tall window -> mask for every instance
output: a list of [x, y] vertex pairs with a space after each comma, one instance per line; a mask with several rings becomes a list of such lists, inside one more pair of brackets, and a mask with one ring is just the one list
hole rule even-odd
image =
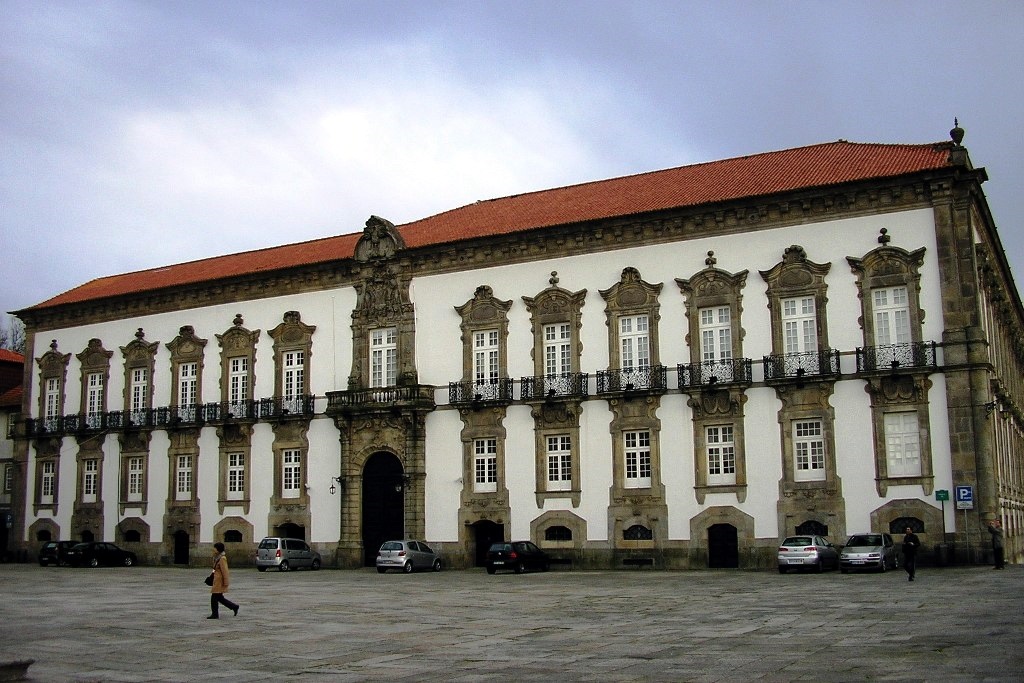
[[288, 351], [283, 354], [283, 375], [282, 379], [283, 397], [284, 401], [291, 401], [301, 398], [304, 385], [304, 352], [300, 350]]
[[825, 447], [821, 420], [798, 420], [793, 422], [794, 468], [794, 480], [802, 481], [825, 480]]
[[191, 500], [193, 488], [193, 455], [179, 455], [176, 462], [175, 485], [175, 499], [180, 501], [185, 500]]
[[248, 357], [242, 356], [229, 358], [229, 389], [228, 393], [229, 409], [232, 415], [236, 417], [241, 417], [245, 415], [245, 402], [249, 400], [248, 389], [249, 374], [248, 369]]
[[82, 461], [82, 503], [95, 503], [97, 500], [98, 486], [98, 460], [94, 459], [87, 459]]
[[568, 323], [544, 325], [544, 350], [545, 376], [556, 376], [570, 373], [572, 371], [571, 328]]
[[920, 434], [918, 413], [914, 412], [892, 412], [884, 414], [884, 425], [887, 455], [888, 477], [922, 476]]
[[497, 491], [497, 440], [493, 438], [474, 439], [474, 491], [480, 493]]
[[144, 458], [134, 456], [129, 458], [127, 464], [128, 474], [127, 501], [132, 502], [138, 502], [143, 500], [144, 478]]
[[228, 453], [227, 478], [227, 498], [231, 500], [239, 500], [244, 498], [245, 492], [245, 453]]
[[282, 456], [282, 488], [281, 497], [288, 498], [300, 497], [301, 487], [301, 452], [296, 449], [288, 449], [283, 451]]
[[815, 302], [814, 296], [782, 299], [782, 315], [784, 346], [784, 353], [797, 353], [817, 351], [817, 342]]
[[45, 413], [44, 417], [47, 429], [51, 431], [55, 430], [60, 416], [61, 392], [61, 383], [59, 378], [54, 377], [46, 378], [45, 399]]
[[734, 430], [733, 425], [714, 425], [706, 428], [707, 467], [708, 471], [707, 484], [712, 485], [730, 485], [736, 483], [736, 456]]
[[567, 435], [547, 436], [547, 490], [570, 490], [572, 478], [571, 463], [571, 437]]
[[40, 503], [45, 504], [51, 504], [54, 502], [56, 478], [56, 463], [52, 461], [47, 461], [42, 463], [41, 471], [40, 494]]
[[872, 302], [872, 308], [875, 320], [874, 330], [876, 346], [882, 346], [898, 344], [906, 344], [912, 342], [908, 292], [905, 286], [876, 288], [871, 290]]
[[625, 474], [624, 487], [629, 488], [649, 488], [651, 484], [651, 466], [650, 431], [625, 431], [624, 438], [624, 452]]
[[184, 362], [179, 364], [178, 369], [178, 409], [180, 417], [187, 421], [194, 421], [196, 417], [195, 413], [198, 396], [198, 362]]
[[650, 367], [650, 358], [649, 317], [645, 315], [619, 317], [619, 330], [620, 366], [622, 370], [642, 370]]
[[149, 373], [148, 368], [134, 368], [131, 372], [130, 401], [130, 409], [131, 413], [130, 418], [134, 424], [143, 424], [146, 419], [146, 411], [148, 407], [148, 395]]
[[86, 420], [87, 426], [94, 429], [102, 426], [102, 416], [104, 409], [104, 375], [100, 372], [94, 372], [87, 375]]
[[373, 329], [370, 334], [371, 388], [388, 387], [397, 385], [397, 327]]
[[474, 332], [473, 337], [473, 359], [474, 381], [480, 383], [496, 381], [499, 377], [499, 330], [483, 330]]
[[713, 362], [729, 360], [732, 358], [732, 328], [730, 307], [726, 306], [700, 308], [699, 313], [700, 348], [702, 362]]

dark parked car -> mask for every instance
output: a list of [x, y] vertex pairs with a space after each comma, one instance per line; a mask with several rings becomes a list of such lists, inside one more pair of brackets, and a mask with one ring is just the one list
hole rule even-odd
[[71, 548], [79, 543], [78, 541], [50, 541], [43, 544], [38, 555], [38, 561], [41, 566], [53, 565], [58, 566], [69, 564], [68, 555]]
[[73, 566], [87, 566], [94, 567], [102, 565], [109, 566], [133, 566], [138, 562], [135, 553], [122, 549], [113, 543], [103, 542], [85, 542], [73, 546], [69, 552], [69, 563]]
[[529, 541], [517, 541], [495, 543], [490, 546], [486, 555], [486, 569], [489, 574], [493, 574], [499, 570], [507, 569], [520, 573], [530, 570], [548, 571], [550, 563], [550, 558], [546, 553], [533, 543]]

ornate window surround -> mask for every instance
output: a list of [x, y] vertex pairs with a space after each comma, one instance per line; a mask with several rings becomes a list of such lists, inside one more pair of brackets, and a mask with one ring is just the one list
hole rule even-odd
[[609, 344], [609, 370], [620, 370], [621, 348], [618, 320], [623, 317], [644, 315], [648, 316], [649, 326], [649, 344], [650, 366], [654, 367], [660, 364], [659, 336], [660, 306], [658, 299], [664, 284], [650, 284], [642, 279], [639, 270], [634, 267], [627, 267], [622, 270], [619, 282], [607, 289], [598, 291], [606, 303], [605, 313]]
[[255, 380], [256, 347], [260, 334], [260, 329], [250, 331], [244, 327], [244, 320], [241, 314], [236, 314], [231, 327], [223, 335], [219, 334], [215, 335], [221, 347], [221, 401], [224, 405], [230, 402], [230, 363], [233, 358], [247, 357], [247, 401], [251, 403], [254, 398], [256, 389]]
[[209, 340], [196, 337], [193, 326], [187, 325], [179, 328], [179, 335], [165, 346], [170, 352], [171, 392], [169, 405], [174, 408], [179, 408], [180, 390], [180, 366], [187, 363], [196, 363], [196, 407], [202, 405], [202, 379], [204, 362], [204, 349]]
[[831, 263], [819, 264], [809, 260], [803, 247], [799, 245], [792, 245], [784, 251], [783, 259], [769, 270], [758, 272], [767, 284], [766, 293], [771, 320], [773, 354], [780, 355], [785, 354], [785, 347], [782, 323], [782, 300], [802, 296], [814, 297], [815, 303], [817, 343], [819, 351], [828, 349], [827, 302], [827, 285], [824, 280], [831, 268]]
[[152, 407], [154, 378], [155, 358], [160, 342], [145, 343], [143, 328], [138, 328], [133, 341], [120, 348], [124, 361], [124, 374], [123, 409], [125, 417], [125, 425], [132, 416], [132, 375], [136, 369], [145, 369], [147, 373], [147, 383], [144, 409], [148, 419], [149, 411]]
[[274, 396], [283, 399], [284, 395], [283, 377], [284, 371], [283, 361], [285, 353], [295, 351], [303, 351], [303, 385], [297, 396], [305, 396], [309, 394], [311, 355], [312, 357], [312, 336], [317, 327], [303, 323], [299, 311], [288, 311], [283, 316], [283, 322], [267, 332], [274, 341], [273, 345], [275, 372]]
[[95, 338], [89, 340], [86, 348], [76, 356], [80, 365], [80, 414], [86, 416], [88, 411], [88, 378], [90, 374], [101, 373], [103, 382], [102, 393], [102, 404], [100, 413], [105, 413], [107, 408], [110, 368], [110, 360], [114, 352], [104, 349], [102, 340]]

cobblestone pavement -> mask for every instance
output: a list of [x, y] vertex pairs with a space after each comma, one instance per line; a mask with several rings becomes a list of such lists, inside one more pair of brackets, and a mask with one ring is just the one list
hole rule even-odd
[[32, 658], [30, 681], [247, 681], [474, 681], [544, 680], [559, 681], [1024, 681], [1024, 567], [920, 569], [916, 582], [908, 582], [904, 573], [799, 575], [725, 570], [674, 572], [649, 570], [488, 575], [481, 569], [407, 575], [362, 570], [277, 573], [235, 567], [230, 597], [242, 605], [238, 617], [223, 609], [219, 621], [207, 620], [209, 598], [202, 568], [42, 568], [32, 565], [0, 565], [0, 662]]

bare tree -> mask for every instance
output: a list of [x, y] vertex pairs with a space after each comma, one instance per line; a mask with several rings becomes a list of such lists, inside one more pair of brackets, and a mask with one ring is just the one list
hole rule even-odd
[[25, 343], [26, 341], [24, 324], [17, 318], [12, 316], [8, 316], [8, 324], [0, 323], [0, 348], [11, 350], [21, 354], [25, 354]]

